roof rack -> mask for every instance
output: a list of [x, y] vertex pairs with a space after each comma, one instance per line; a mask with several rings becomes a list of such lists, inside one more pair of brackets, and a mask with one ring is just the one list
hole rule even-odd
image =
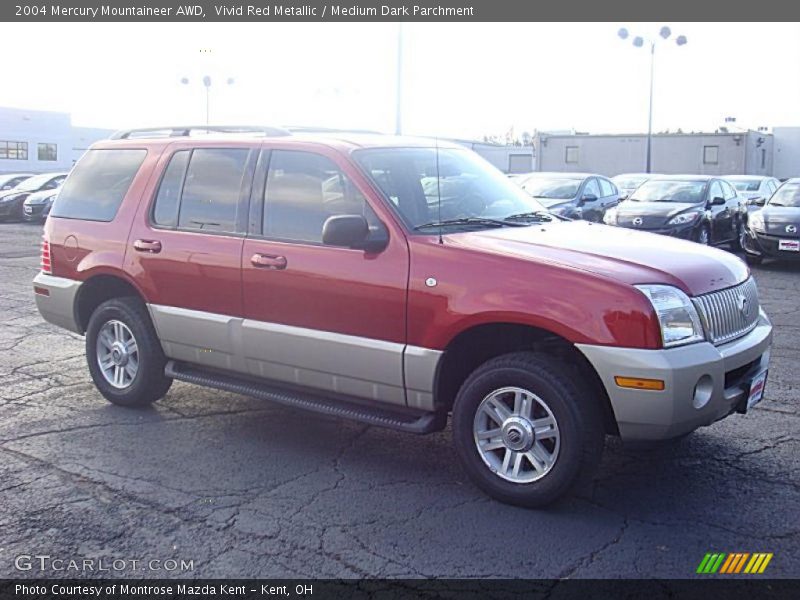
[[309, 126], [286, 126], [285, 129], [292, 133], [329, 133], [334, 134], [341, 133], [364, 134], [383, 135], [381, 132], [373, 130], [365, 129], [337, 128]]
[[228, 126], [206, 125], [190, 125], [188, 126], [171, 126], [131, 129], [118, 131], [111, 135], [110, 139], [132, 139], [156, 137], [186, 137], [191, 136], [193, 132], [220, 133], [245, 133], [260, 134], [266, 136], [289, 136], [292, 132], [285, 128], [266, 126]]

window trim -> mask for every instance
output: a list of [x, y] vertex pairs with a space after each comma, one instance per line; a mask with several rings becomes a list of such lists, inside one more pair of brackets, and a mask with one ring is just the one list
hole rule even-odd
[[[249, 212], [250, 199], [255, 171], [255, 159], [258, 155], [260, 148], [252, 146], [178, 146], [165, 158], [166, 151], [161, 155], [165, 162], [160, 168], [159, 178], [149, 200], [146, 222], [147, 226], [153, 230], [183, 232], [206, 235], [243, 238], [247, 235], [247, 216]], [[183, 197], [184, 186], [193, 155], [195, 150], [207, 150], [227, 150], [236, 149], [248, 151], [237, 204], [237, 210], [235, 222], [236, 232], [195, 229], [178, 226]], [[167, 226], [156, 223], [154, 217], [156, 203], [159, 192], [168, 168], [174, 156], [181, 151], [189, 152], [189, 157], [181, 181], [180, 193], [178, 199], [178, 212], [175, 226]]]
[[[6, 153], [6, 157], [0, 157], [0, 160], [22, 160], [26, 161], [29, 160], [29, 144], [27, 141], [5, 140], [0, 140], [0, 145], [5, 144]], [[17, 156], [13, 157], [10, 156], [10, 147], [14, 143]], [[20, 148], [24, 148], [24, 157], [20, 156]]]

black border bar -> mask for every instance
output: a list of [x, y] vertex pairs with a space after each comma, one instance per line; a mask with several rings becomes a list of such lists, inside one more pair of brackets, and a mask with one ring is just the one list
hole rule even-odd
[[599, 21], [603, 22], [670, 21], [730, 22], [739, 21], [800, 21], [800, 3], [789, 0], [760, 0], [756, 2], [723, 2], [719, 0], [499, 0], [346, 0], [341, 2], [320, 0], [217, 0], [187, 0], [183, 2], [156, 0], [108, 0], [104, 2], [75, 0], [1, 0], [0, 5], [0, 21], [23, 22], [225, 22], [387, 22], [398, 21], [421, 22], [508, 22]]

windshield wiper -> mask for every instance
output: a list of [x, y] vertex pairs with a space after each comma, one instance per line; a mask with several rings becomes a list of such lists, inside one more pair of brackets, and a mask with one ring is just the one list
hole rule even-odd
[[449, 219], [441, 221], [436, 221], [418, 225], [412, 229], [417, 230], [431, 228], [463, 225], [492, 225], [501, 227], [514, 226], [512, 227], [526, 226], [522, 223], [506, 222], [507, 221], [481, 217], [467, 217], [461, 218]]
[[510, 215], [504, 218], [504, 221], [522, 220], [541, 221], [552, 221], [555, 219], [554, 215], [546, 211], [532, 211], [520, 213]]

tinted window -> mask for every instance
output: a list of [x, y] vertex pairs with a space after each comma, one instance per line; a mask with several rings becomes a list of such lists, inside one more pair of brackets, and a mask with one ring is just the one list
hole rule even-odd
[[537, 176], [533, 176], [524, 182], [521, 187], [532, 196], [538, 199], [546, 206], [550, 206], [575, 197], [581, 184], [581, 179], [556, 178]]
[[630, 197], [630, 201], [656, 202], [698, 203], [702, 201], [706, 183], [702, 181], [680, 180], [649, 180], [640, 186]]
[[109, 149], [107, 150], [89, 150], [80, 159], [59, 193], [51, 211], [51, 216], [100, 221], [111, 221], [115, 216], [121, 203], [146, 155], [146, 149]]
[[601, 188], [602, 196], [605, 197], [614, 195], [615, 191], [613, 185], [610, 181], [603, 179], [599, 180]]
[[209, 149], [203, 148], [192, 151], [179, 208], [178, 227], [206, 231], [235, 232], [238, 209], [243, 177], [248, 156], [249, 149]]
[[153, 210], [153, 221], [158, 225], [168, 227], [176, 227], [178, 220], [178, 212], [181, 188], [189, 157], [189, 151], [178, 151], [172, 157], [161, 181]]
[[762, 181], [755, 179], [752, 180], [735, 180], [732, 182], [734, 187], [738, 190], [741, 191], [753, 192], [758, 191]]
[[306, 152], [277, 150], [272, 152], [265, 190], [265, 204], [263, 220], [263, 233], [267, 236], [281, 239], [321, 243], [323, 224], [328, 217], [336, 215], [364, 215], [372, 224], [376, 221], [363, 196], [331, 160], [321, 155]]
[[775, 193], [770, 199], [768, 203], [771, 206], [800, 207], [800, 183], [784, 183]]

